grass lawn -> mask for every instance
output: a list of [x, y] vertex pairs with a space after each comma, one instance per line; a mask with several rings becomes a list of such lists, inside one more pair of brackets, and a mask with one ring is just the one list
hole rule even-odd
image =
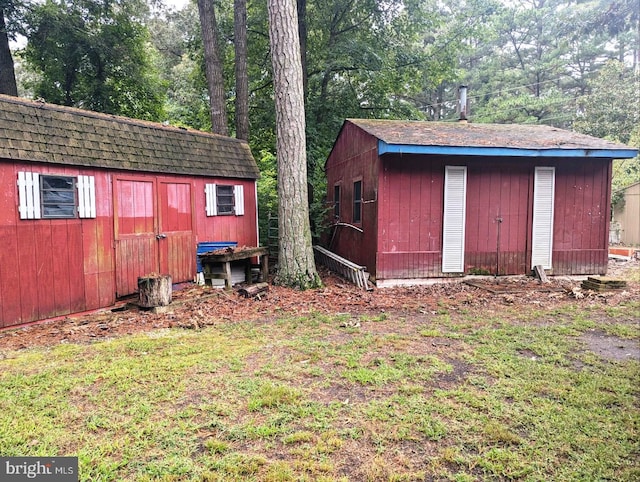
[[640, 339], [640, 300], [631, 300], [615, 307], [604, 304], [582, 305], [571, 300], [546, 308], [515, 303], [467, 307], [461, 306], [411, 313], [308, 315], [248, 322], [222, 323], [199, 330], [163, 329], [87, 344], [59, 344], [53, 347], [3, 352], [0, 362], [0, 456], [78, 456], [82, 481], [319, 481], [506, 480], [551, 481], [640, 480], [640, 364], [636, 358], [606, 360], [590, 349], [586, 336], [597, 336], [604, 344], [635, 343]]

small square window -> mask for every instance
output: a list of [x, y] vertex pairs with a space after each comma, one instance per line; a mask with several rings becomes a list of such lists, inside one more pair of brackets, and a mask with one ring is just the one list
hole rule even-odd
[[73, 177], [40, 175], [40, 194], [42, 218], [75, 218], [77, 213], [76, 208], [76, 191]]

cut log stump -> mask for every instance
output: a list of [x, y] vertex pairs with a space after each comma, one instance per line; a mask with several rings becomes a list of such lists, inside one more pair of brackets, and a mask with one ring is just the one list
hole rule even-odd
[[169, 305], [172, 300], [172, 279], [170, 275], [151, 275], [138, 278], [139, 303], [139, 307], [150, 308]]

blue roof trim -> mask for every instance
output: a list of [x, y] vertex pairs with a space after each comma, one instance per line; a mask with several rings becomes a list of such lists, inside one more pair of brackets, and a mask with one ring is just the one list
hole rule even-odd
[[499, 147], [455, 146], [437, 146], [402, 144], [390, 144], [378, 139], [378, 156], [387, 153], [414, 154], [431, 154], [461, 156], [516, 157], [567, 157], [576, 158], [580, 157], [622, 159], [635, 157], [638, 153], [638, 149], [534, 149]]

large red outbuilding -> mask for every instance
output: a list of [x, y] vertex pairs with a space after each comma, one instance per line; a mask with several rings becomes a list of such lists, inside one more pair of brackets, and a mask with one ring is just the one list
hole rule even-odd
[[4, 96], [0, 96], [0, 328], [76, 312], [110, 306], [119, 298], [137, 291], [137, 277], [154, 273], [170, 274], [174, 282], [193, 280], [196, 270], [197, 243], [231, 242], [254, 247], [258, 244], [256, 180], [260, 172], [246, 142], [222, 136]]
[[461, 276], [467, 274], [517, 275], [530, 273], [538, 264], [553, 275], [605, 274], [607, 269], [612, 159], [634, 157], [638, 151], [623, 145], [547, 126], [537, 125], [507, 125], [352, 119], [345, 121], [326, 163], [328, 202], [333, 205], [334, 226], [327, 243], [330, 250], [367, 268], [378, 285], [415, 284], [429, 278]]

